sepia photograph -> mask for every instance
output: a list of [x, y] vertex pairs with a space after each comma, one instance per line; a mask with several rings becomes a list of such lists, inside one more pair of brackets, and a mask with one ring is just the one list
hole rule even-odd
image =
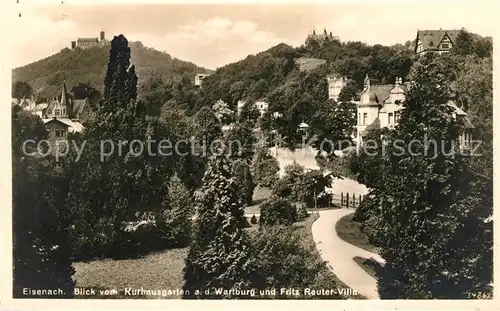
[[2, 60], [2, 70], [9, 82], [2, 92], [5, 97], [6, 154], [2, 170], [6, 209], [4, 256], [12, 258], [12, 265], [6, 263], [9, 302], [32, 299], [211, 300], [479, 300], [494, 301], [493, 267], [493, 39], [496, 29], [494, 2], [342, 2], [146, 3], [19, 0], [4, 14], [9, 57]]

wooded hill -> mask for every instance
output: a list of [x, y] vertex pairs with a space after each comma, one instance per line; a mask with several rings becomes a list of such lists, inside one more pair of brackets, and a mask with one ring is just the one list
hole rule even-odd
[[[66, 80], [69, 87], [81, 82], [88, 83], [102, 92], [104, 78], [108, 62], [110, 45], [99, 47], [94, 47], [87, 49], [73, 49], [66, 48], [51, 56], [18, 68], [13, 69], [12, 74], [13, 82], [20, 81], [28, 82], [33, 88], [36, 97], [51, 97], [59, 94], [62, 81]], [[140, 42], [130, 42], [131, 54], [131, 63], [135, 64], [140, 86], [152, 73], [156, 72], [171, 77], [176, 80], [181, 80], [184, 75], [193, 79], [196, 73], [204, 73], [209, 71], [190, 62], [177, 59], [166, 53], [145, 46]]]

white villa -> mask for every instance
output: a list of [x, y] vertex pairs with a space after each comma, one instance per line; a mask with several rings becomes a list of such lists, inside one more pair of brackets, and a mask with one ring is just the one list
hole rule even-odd
[[[396, 78], [395, 85], [370, 85], [368, 74], [365, 79], [365, 85], [359, 101], [357, 104], [357, 135], [356, 140], [358, 149], [362, 142], [363, 137], [367, 130], [379, 128], [393, 128], [398, 124], [402, 107], [400, 104], [405, 100], [405, 95], [410, 84], [403, 85], [402, 78]], [[460, 136], [460, 141], [466, 144], [470, 142], [472, 130], [474, 127], [463, 110], [457, 106], [453, 100], [449, 100], [448, 105], [454, 109], [453, 117], [458, 118], [464, 118], [466, 126], [466, 131]]]
[[328, 83], [328, 93], [329, 99], [333, 99], [334, 101], [338, 101], [339, 95], [342, 89], [346, 86], [347, 82], [347, 78], [342, 76], [335, 75], [331, 75], [326, 78]]

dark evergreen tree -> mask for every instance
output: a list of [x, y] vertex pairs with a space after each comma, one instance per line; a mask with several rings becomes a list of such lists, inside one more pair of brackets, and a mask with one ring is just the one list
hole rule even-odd
[[227, 134], [225, 139], [230, 153], [230, 158], [237, 159], [242, 159], [248, 162], [250, 162], [254, 154], [254, 146], [256, 142], [256, 138], [251, 124], [248, 121], [243, 123], [236, 123], [230, 130]]
[[164, 210], [155, 218], [159, 229], [158, 236], [167, 246], [184, 246], [188, 244], [190, 240], [192, 228], [192, 217], [194, 214], [194, 210], [193, 206], [194, 202], [192, 194], [177, 175], [174, 175], [168, 183], [166, 196], [163, 203]]
[[252, 205], [252, 200], [255, 186], [253, 180], [250, 168], [246, 161], [240, 159], [236, 159], [238, 160], [233, 161], [232, 166], [234, 176], [237, 183], [239, 187], [239, 194], [241, 205], [248, 206]]
[[[208, 107], [202, 107], [194, 116], [192, 127], [192, 132], [195, 138], [195, 142], [202, 156], [206, 157], [211, 155], [213, 151], [221, 145], [222, 141], [218, 143], [222, 136], [222, 131], [220, 123], [212, 109]], [[201, 149], [206, 148], [203, 150]]]
[[[477, 293], [491, 292], [492, 272], [492, 182], [473, 172], [470, 165], [470, 157], [459, 151], [457, 144], [458, 136], [462, 130], [462, 124], [453, 117], [453, 109], [448, 104], [449, 96], [445, 72], [433, 55], [426, 55], [416, 72], [414, 82], [404, 103], [399, 126], [384, 139], [388, 142], [383, 164], [383, 179], [380, 183], [381, 220], [378, 226], [379, 233], [382, 237], [381, 255], [387, 261], [378, 280], [380, 298], [440, 298], [444, 299], [473, 297]], [[409, 144], [416, 139], [421, 143]]]
[[170, 136], [158, 118], [147, 118], [145, 106], [142, 102], [136, 100], [137, 94], [137, 79], [134, 66], [130, 66], [130, 51], [126, 38], [121, 35], [114, 38], [111, 44], [109, 65], [106, 77], [104, 98], [94, 118], [87, 125], [83, 136], [77, 135], [71, 138], [81, 143], [86, 140], [85, 151], [78, 163], [71, 163], [70, 194], [66, 204], [79, 216], [76, 225], [78, 236], [75, 252], [82, 256], [108, 255], [121, 254], [120, 247], [125, 242], [124, 229], [127, 223], [140, 220], [158, 212], [161, 208], [166, 190], [164, 180], [171, 176], [175, 162], [171, 154], [159, 155], [158, 142]]
[[[248, 271], [249, 263], [249, 242], [243, 229], [244, 209], [239, 203], [238, 194], [238, 187], [232, 175], [230, 165], [225, 155], [221, 152], [211, 158], [204, 178], [200, 196], [196, 199], [196, 218], [193, 238], [186, 261], [184, 272], [185, 283], [183, 287], [185, 291], [184, 298], [223, 298], [215, 294], [214, 289], [244, 289], [250, 286], [249, 282], [252, 271]], [[234, 298], [230, 295], [224, 298]]]
[[252, 101], [247, 100], [244, 104], [239, 112], [238, 111], [237, 121], [242, 124], [246, 124], [252, 128], [252, 129], [256, 126], [258, 121], [260, 117], [260, 113], [254, 103], [256, 101], [252, 100]]
[[263, 187], [272, 187], [273, 185], [279, 178], [278, 173], [280, 169], [278, 161], [270, 154], [268, 148], [259, 148], [256, 152], [253, 159], [252, 164], [252, 174], [256, 185]]
[[[46, 132], [42, 122], [38, 117], [29, 113], [13, 109], [12, 120], [13, 213], [12, 217], [13, 231], [13, 297], [18, 298], [73, 298], [74, 282], [72, 278], [74, 271], [72, 266], [71, 245], [71, 228], [72, 222], [71, 213], [61, 205], [67, 194], [67, 182], [65, 174], [56, 164], [52, 156], [43, 158], [36, 154], [30, 154], [36, 150], [30, 149], [23, 153], [22, 148], [25, 141], [31, 139], [36, 143], [45, 138]], [[49, 293], [32, 292], [32, 291], [52, 289]], [[25, 289], [30, 289], [26, 294]]]

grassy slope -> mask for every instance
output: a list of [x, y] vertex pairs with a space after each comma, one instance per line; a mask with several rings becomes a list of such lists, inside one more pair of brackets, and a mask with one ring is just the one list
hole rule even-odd
[[343, 240], [351, 244], [371, 252], [377, 253], [378, 251], [377, 247], [376, 247], [369, 242], [368, 238], [360, 229], [361, 224], [352, 220], [354, 214], [349, 214], [340, 219], [337, 223], [335, 229], [339, 237]]
[[[173, 249], [151, 254], [139, 259], [117, 260], [108, 259], [89, 262], [88, 263], [78, 262], [74, 264], [76, 272], [74, 278], [77, 282], [76, 287], [87, 287], [109, 289], [115, 289], [121, 292], [127, 287], [131, 287], [135, 289], [141, 288], [155, 290], [171, 290], [182, 289], [184, 283], [182, 270], [184, 266], [184, 261], [187, 255], [188, 248]], [[168, 296], [167, 298], [181, 298], [177, 296]], [[141, 297], [135, 297], [127, 296], [127, 298], [143, 298]], [[146, 297], [149, 298], [164, 298], [162, 297]]]

